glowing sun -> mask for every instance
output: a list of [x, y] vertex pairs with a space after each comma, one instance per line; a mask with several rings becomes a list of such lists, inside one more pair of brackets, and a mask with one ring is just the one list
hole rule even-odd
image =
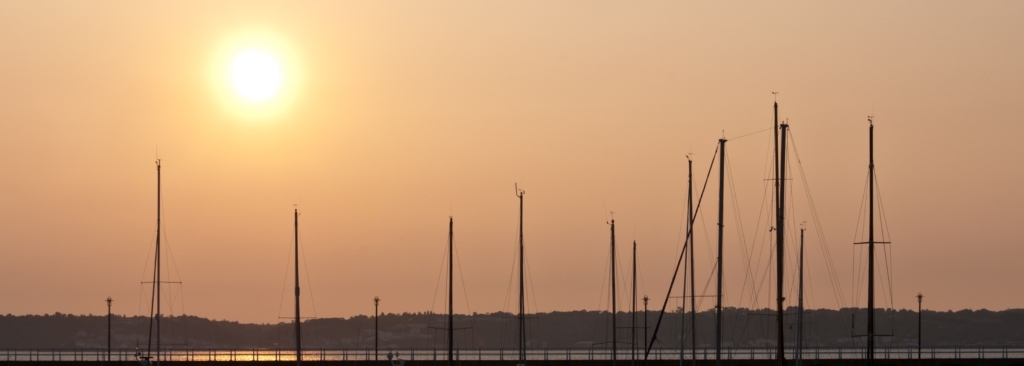
[[236, 92], [244, 99], [251, 102], [267, 102], [274, 98], [281, 88], [283, 80], [282, 68], [275, 57], [266, 51], [258, 50], [247, 50], [237, 54], [230, 65], [230, 80]]

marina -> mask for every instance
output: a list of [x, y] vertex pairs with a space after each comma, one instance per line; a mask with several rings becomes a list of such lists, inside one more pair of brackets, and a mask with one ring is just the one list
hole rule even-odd
[[[303, 362], [335, 362], [340, 361], [373, 364], [386, 364], [388, 352], [392, 353], [393, 358], [407, 361], [411, 365], [415, 362], [448, 362], [446, 349], [397, 349], [375, 354], [372, 348], [362, 349], [305, 349], [302, 354]], [[296, 362], [295, 349], [164, 349], [161, 359], [171, 362], [202, 362], [261, 361]], [[923, 347], [921, 360], [939, 360], [943, 361], [962, 360], [1000, 360], [1013, 364], [1021, 364], [1024, 360], [1024, 347], [1002, 347], [979, 346], [975, 347]], [[1, 350], [2, 362], [106, 362], [106, 349], [38, 349], [34, 350]], [[565, 349], [531, 349], [526, 352], [526, 360], [543, 365], [556, 365], [560, 362], [611, 364], [612, 350], [605, 348], [569, 348]], [[800, 354], [806, 362], [837, 361], [841, 360], [862, 361], [867, 360], [865, 347], [831, 348], [808, 347]], [[467, 349], [455, 348], [453, 361], [474, 362], [520, 362], [520, 353], [515, 349]], [[723, 361], [770, 361], [776, 359], [773, 347], [750, 348], [740, 347], [726, 347], [721, 350]], [[880, 360], [917, 360], [917, 347], [879, 347], [874, 358]], [[652, 365], [669, 365], [680, 360], [678, 349], [668, 348], [653, 348], [651, 354]], [[114, 349], [111, 362], [129, 362], [136, 366], [135, 349]], [[695, 350], [696, 360], [702, 363], [715, 360], [715, 347], [700, 347]], [[617, 361], [627, 363], [631, 359], [625, 354], [619, 354]], [[688, 362], [693, 360], [688, 349], [683, 360]], [[791, 359], [798, 359], [797, 354], [791, 353], [786, 356]], [[953, 365], [957, 363], [944, 362], [939, 365]]]

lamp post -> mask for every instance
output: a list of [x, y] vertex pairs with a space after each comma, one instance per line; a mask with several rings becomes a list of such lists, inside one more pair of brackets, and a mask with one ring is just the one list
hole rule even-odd
[[644, 349], [646, 349], [649, 341], [648, 334], [648, 305], [649, 297], [645, 295], [643, 298], [644, 308]]
[[375, 328], [374, 329], [374, 346], [375, 348], [374, 359], [378, 361], [378, 353], [379, 355], [378, 346], [378, 309], [380, 300], [378, 296], [375, 296], [374, 299], [375, 312], [374, 321]]
[[918, 311], [918, 359], [921, 360], [921, 348], [922, 344], [921, 337], [922, 331], [921, 333], [922, 325], [921, 327], [922, 302], [923, 296], [920, 292], [917, 296], [919, 308]]
[[112, 315], [111, 310], [112, 298], [108, 296], [106, 302], [108, 307], [107, 328], [107, 357], [106, 359], [108, 363], [111, 359], [111, 323]]

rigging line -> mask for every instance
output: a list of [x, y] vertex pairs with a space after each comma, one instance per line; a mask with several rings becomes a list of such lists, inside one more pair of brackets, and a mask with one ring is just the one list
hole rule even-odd
[[468, 292], [466, 289], [465, 285], [464, 272], [461, 266], [461, 260], [459, 254], [459, 252], [453, 242], [453, 247], [455, 254], [455, 260], [457, 265], [459, 269], [460, 278], [461, 282], [464, 292], [464, 300], [467, 307], [466, 310], [466, 314], [471, 314], [471, 308], [469, 304], [468, 297]]
[[[533, 301], [533, 309], [534, 313], [539, 312], [539, 307], [536, 301], [536, 295], [534, 282], [532, 276], [532, 267], [528, 255], [527, 256], [524, 249], [524, 263], [526, 267], [527, 281], [528, 288], [527, 289], [527, 294], [531, 295], [526, 297], [531, 301]], [[527, 301], [527, 305], [529, 305], [529, 301]], [[528, 307], [527, 311], [530, 309]]]
[[[641, 288], [641, 292], [646, 296], [646, 291], [644, 282], [643, 277], [642, 266], [639, 265], [640, 261], [639, 257], [637, 260], [638, 277], [640, 284]], [[684, 264], [684, 268], [685, 270], [685, 266]]]
[[303, 269], [305, 270], [306, 274], [307, 286], [309, 289], [310, 299], [310, 303], [312, 307], [313, 313], [313, 317], [316, 318], [317, 314], [311, 281], [310, 271], [308, 269], [308, 261], [305, 256], [305, 246], [302, 244], [304, 243], [303, 232], [300, 231], [299, 236], [299, 252], [301, 252]]
[[[742, 260], [746, 261], [745, 276], [744, 280], [741, 284], [740, 291], [740, 296], [736, 306], [742, 306], [747, 283], [751, 284], [751, 304], [754, 305], [754, 295], [753, 276], [750, 270], [750, 266], [751, 254], [747, 252], [747, 245], [739, 207], [739, 201], [736, 194], [735, 181], [731, 167], [731, 160], [729, 156], [726, 156], [726, 163], [727, 179], [729, 183], [730, 195], [734, 218], [737, 222], [736, 229], [737, 235], [740, 241]], [[749, 324], [749, 320], [740, 331], [740, 337], [746, 334], [746, 328]], [[732, 331], [734, 336], [740, 326], [739, 322], [735, 322]]]
[[[162, 196], [160, 196], [160, 206], [161, 223], [160, 232], [163, 238], [162, 246], [167, 254], [166, 258], [162, 255], [164, 268], [169, 268], [174, 270], [160, 271], [168, 278], [167, 285], [173, 280], [172, 273], [177, 273], [179, 283], [181, 277], [173, 257], [173, 255], [167, 233], [167, 224], [166, 205]], [[174, 316], [174, 307], [175, 299], [173, 289], [169, 286], [163, 286], [160, 291], [161, 294], [166, 293], [169, 314], [170, 318]], [[167, 329], [171, 332], [172, 340], [174, 335], [174, 329], [169, 321]], [[158, 281], [162, 281], [161, 277]]]
[[[755, 223], [754, 239], [751, 243], [751, 248], [756, 245], [761, 249], [758, 252], [757, 259], [753, 261], [753, 252], [751, 251], [751, 257], [747, 261], [748, 271], [752, 261], [754, 265], [753, 273], [758, 273], [765, 253], [765, 247], [770, 247], [771, 237], [766, 233], [758, 239], [759, 230], [755, 229], [760, 227], [762, 218], [765, 218], [765, 225], [769, 228], [768, 232], [771, 232], [772, 225], [770, 215], [765, 216], [764, 213], [769, 211], [769, 206], [774, 205], [775, 195], [769, 196], [768, 192], [771, 191], [774, 174], [774, 164], [772, 151], [773, 141], [770, 134], [766, 148], [765, 157], [762, 175], [766, 177], [763, 181], [763, 187], [761, 205], [758, 211], [758, 217]], [[760, 294], [763, 289], [763, 280], [761, 285], [755, 288], [752, 283], [753, 298], [751, 299], [753, 306], [759, 306]], [[765, 265], [770, 266], [770, 257]]]
[[[874, 179], [879, 203], [879, 211], [881, 231], [883, 241], [891, 242], [891, 238], [888, 234], [888, 230], [887, 219], [885, 215], [884, 205], [881, 192], [880, 191], [880, 186], [877, 181], [877, 175]], [[895, 299], [893, 295], [892, 280], [893, 275], [892, 272], [893, 268], [889, 258], [890, 245], [883, 245], [883, 253], [885, 260], [886, 276], [888, 284], [889, 296], [888, 301], [889, 299], [890, 308], [894, 308], [895, 304], [894, 303]]]
[[702, 211], [696, 214], [699, 215], [694, 218], [695, 220], [698, 216], [702, 224], [703, 233], [705, 238], [704, 242], [707, 250], [706, 251], [708, 257], [708, 261], [709, 265], [713, 265], [716, 261], [714, 255], [712, 254], [713, 250], [718, 250], [712, 247], [712, 242], [709, 237], [707, 227], [706, 228], [707, 221], [704, 216]]
[[[527, 293], [532, 294], [527, 298], [533, 302], [533, 309], [534, 313], [539, 313], [539, 307], [536, 302], [535, 285], [532, 276], [532, 267], [527, 257], [524, 252], [524, 260], [526, 268], [528, 289]], [[540, 334], [540, 324], [539, 317], [533, 328], [527, 327], [526, 331], [528, 339], [532, 339], [534, 334]], [[528, 300], [526, 304], [530, 304]], [[530, 312], [528, 308], [526, 312]], [[531, 329], [535, 329], [532, 332]]]
[[[854, 275], [851, 281], [853, 288], [853, 305], [859, 304], [860, 292], [862, 281], [861, 282], [862, 273], [861, 268], [863, 259], [857, 250], [857, 245], [853, 245], [853, 269]], [[854, 238], [853, 242], [859, 242], [863, 234], [861, 230], [861, 224], [867, 214], [866, 203], [868, 196], [867, 192], [869, 188], [870, 180], [870, 173], [866, 173], [865, 179], [865, 183], [862, 194], [862, 199], [855, 228]]]
[[[771, 238], [766, 234], [758, 237], [759, 230], [756, 229], [760, 227], [763, 217], [765, 220], [765, 225], [771, 228], [770, 218], [763, 214], [769, 210], [768, 205], [774, 202], [774, 196], [769, 196], [768, 193], [771, 187], [770, 181], [773, 172], [771, 162], [768, 158], [770, 155], [766, 153], [765, 165], [763, 173], [768, 179], [763, 180], [763, 185], [761, 205], [758, 211], [758, 216], [755, 222], [754, 238], [751, 242], [751, 248], [759, 244], [760, 249], [756, 260], [753, 259], [753, 251], [750, 252], [750, 259], [746, 260], [749, 272], [750, 262], [754, 263], [754, 269], [753, 273], [757, 273], [763, 258], [765, 243]], [[757, 287], [756, 291], [752, 286], [752, 304], [758, 304], [761, 289]]]
[[[148, 267], [150, 256], [153, 252], [154, 247], [155, 249], [155, 243], [156, 231], [154, 228], [152, 235], [152, 239], [147, 247], [147, 253], [144, 261], [144, 267], [140, 276], [140, 284], [144, 284], [146, 279], [149, 267]], [[140, 304], [140, 310], [141, 306]], [[141, 310], [140, 311], [141, 316]]]
[[[179, 268], [176, 263], [176, 259], [173, 253], [168, 234], [167, 224], [168, 222], [166, 212], [162, 216], [161, 232], [165, 241], [162, 243], [165, 248], [168, 255], [168, 266], [173, 268], [175, 276], [177, 274], [177, 281], [180, 282], [182, 281]], [[165, 211], [167, 205], [163, 204], [161, 206], [161, 212]], [[169, 280], [173, 279], [170, 272], [168, 272], [168, 276]]]
[[[606, 309], [602, 304], [607, 298], [608, 309], [610, 309], [610, 299], [604, 296], [609, 273], [610, 262], [610, 258], [606, 256], [606, 263], [602, 266], [603, 270], [601, 277], [602, 280], [596, 308], [599, 313], [602, 309]], [[607, 331], [607, 320], [602, 318], [601, 316], [599, 322], [591, 323], [595, 326], [592, 329], [592, 339], [597, 339], [597, 335], [598, 329], [602, 329], [604, 331], [605, 341], [609, 338]], [[596, 327], [600, 326], [600, 328]]]
[[[475, 321], [472, 317], [467, 315], [472, 314], [472, 313], [469, 301], [468, 300], [468, 293], [465, 282], [464, 272], [461, 266], [461, 260], [459, 254], [458, 248], [454, 244], [453, 240], [453, 247], [455, 254], [455, 259], [459, 269], [460, 279], [463, 289], [464, 300], [466, 305], [466, 314], [469, 319], [470, 325], [470, 330], [475, 326]], [[472, 341], [472, 339], [467, 339], [463, 336], [463, 342]]]
[[[789, 218], [786, 222], [787, 226], [786, 231], [794, 235], [787, 235], [785, 243], [786, 247], [785, 251], [796, 254], [785, 257], [789, 261], [785, 265], [791, 268], [799, 268], [799, 246], [798, 239], [800, 230], [797, 215], [795, 197], [795, 184], [789, 184], [787, 187], [788, 191], [787, 193], [788, 200], [786, 217]], [[791, 299], [797, 299], [796, 291], [798, 290], [798, 271], [788, 271], [789, 275], [785, 280], [788, 282], [788, 290], [786, 298]], [[791, 161], [792, 155], [788, 155], [785, 167], [792, 167]]]
[[[767, 234], [777, 229], [772, 222], [772, 217], [778, 214], [772, 212], [777, 198], [776, 194], [769, 195], [769, 192], [774, 192], [772, 183], [775, 182], [775, 164], [774, 159], [775, 155], [772, 151], [773, 139], [769, 136], [763, 171], [763, 176], [767, 177], [763, 182], [763, 194], [757, 222], [755, 228], [760, 227], [762, 216], [768, 229], [758, 242], [757, 230], [755, 230], [755, 238], [750, 248], [757, 244], [759, 248], [757, 259], [753, 260], [753, 252], [747, 264], [747, 271], [751, 271], [750, 267], [753, 267], [753, 274], [749, 275], [752, 279], [751, 288], [753, 298], [751, 302], [751, 308], [759, 307], [760, 294], [766, 289], [766, 283], [771, 281], [773, 275], [771, 272], [772, 264], [771, 260], [774, 256], [775, 250], [773, 243], [774, 236]], [[759, 318], [757, 324], [761, 325], [762, 331], [768, 338], [767, 318]], [[762, 272], [761, 263], [764, 263], [763, 272], [760, 276], [755, 275]]]
[[290, 242], [289, 245], [285, 245], [288, 247], [288, 253], [285, 259], [286, 266], [284, 270], [283, 280], [281, 290], [281, 296], [279, 304], [279, 308], [278, 317], [282, 319], [283, 303], [285, 297], [285, 293], [287, 286], [288, 279], [292, 252], [292, 246]]
[[516, 231], [515, 238], [514, 242], [512, 246], [512, 252], [513, 256], [511, 256], [510, 273], [507, 287], [505, 300], [503, 306], [503, 311], [507, 310], [511, 313], [511, 304], [510, 304], [512, 300], [511, 295], [516, 269], [515, 263], [518, 258], [518, 225]]
[[[146, 353], [148, 358], [150, 354], [152, 346], [153, 324], [153, 317], [155, 310], [155, 305], [156, 299], [158, 278], [156, 268], [159, 264], [159, 251], [154, 251], [157, 253], [154, 257], [154, 261], [155, 265], [153, 273], [153, 282], [151, 286], [151, 306], [150, 313], [148, 337], [147, 342], [147, 348]], [[159, 337], [159, 334], [156, 335]]]
[[774, 127], [770, 127], [765, 129], [745, 134], [738, 137], [731, 138], [727, 139], [730, 141], [734, 141], [741, 138], [746, 137], [770, 130], [773, 130]]
[[[147, 247], [147, 253], [145, 258], [143, 271], [141, 275], [139, 295], [138, 312], [139, 316], [144, 315], [142, 306], [142, 302], [144, 297], [143, 293], [146, 281], [149, 260], [149, 256], [153, 251], [155, 244], [156, 231], [154, 228], [153, 235], [154, 240]], [[153, 299], [151, 297], [151, 308]]]
[[[889, 230], [885, 208], [880, 186], [878, 182], [877, 174], [874, 178], [879, 205], [879, 209], [883, 241], [892, 242]], [[890, 297], [892, 301], [890, 304], [892, 308], [895, 308], [892, 284], [893, 278], [892, 270], [894, 269], [892, 264], [890, 264], [888, 257], [888, 250], [891, 249], [891, 245], [883, 245], [883, 252], [887, 257], [886, 261], [889, 286]]]
[[[715, 271], [717, 268], [717, 262], [712, 268], [701, 294], [697, 302], [697, 307], [700, 308], [705, 298], [709, 296], [707, 294], [709, 290], [710, 285], [715, 277]], [[710, 308], [708, 311], [712, 311]]]
[[[516, 268], [515, 264], [518, 257], [518, 252], [517, 248], [518, 244], [518, 218], [517, 223], [515, 238], [512, 248], [512, 261], [510, 265], [510, 273], [507, 285], [506, 295], [503, 305], [502, 312], [506, 311], [510, 314], [512, 313], [511, 304], [512, 299], [511, 295]], [[510, 331], [509, 318], [505, 318], [500, 322], [501, 326], [499, 344], [505, 344], [506, 340], [506, 337]]]
[[824, 260], [830, 279], [830, 284], [833, 290], [833, 296], [836, 297], [838, 308], [846, 307], [845, 298], [840, 285], [840, 280], [826, 239], [824, 233], [821, 229], [820, 219], [812, 196], [807, 178], [803, 168], [802, 163], [795, 140], [794, 134], [790, 132], [789, 137], [797, 163], [798, 170], [799, 170], [806, 198], [809, 206], [812, 219], [816, 228], [815, 233], [819, 241], [819, 246], [822, 250]]
[[[846, 308], [846, 299], [843, 293], [840, 283], [839, 275], [836, 269], [835, 261], [831, 257], [831, 252], [828, 248], [824, 235], [820, 229], [821, 225], [820, 221], [814, 201], [807, 184], [807, 177], [804, 173], [804, 168], [800, 161], [800, 157], [797, 153], [797, 163], [800, 169], [800, 174], [803, 181], [804, 192], [810, 207], [811, 218], [814, 223], [814, 227], [819, 229], [814, 232], [818, 239], [818, 245], [821, 249], [821, 253], [823, 257], [825, 265], [825, 269], [828, 273], [829, 284], [833, 287], [833, 294], [840, 309]], [[793, 152], [797, 151], [795, 143]]]
[[[650, 351], [653, 346], [657, 336], [668, 302], [671, 297], [671, 293], [682, 262], [687, 244], [683, 244], [684, 251], [681, 252], [673, 273], [672, 279], [669, 285], [669, 289], [664, 301], [657, 320], [656, 325], [651, 335], [651, 339], [645, 349], [643, 364], [646, 364]], [[719, 150], [717, 145], [706, 177], [704, 184], [695, 209], [699, 212], [702, 201], [714, 164], [714, 160]], [[689, 239], [693, 233], [692, 219], [687, 232], [687, 239]], [[724, 143], [719, 145], [724, 146]]]
[[[181, 302], [181, 315], [186, 315], [185, 309], [183, 287], [183, 282], [173, 253], [168, 234], [167, 225], [166, 214], [162, 214], [162, 228], [161, 232], [164, 238], [164, 246], [168, 255], [168, 267], [172, 268], [175, 275], [177, 275], [177, 282], [178, 296], [176, 297], [172, 288], [167, 288], [168, 294], [169, 305], [170, 311], [170, 315], [173, 316], [174, 312], [175, 297]], [[181, 322], [182, 332], [185, 333], [186, 322], [183, 317]], [[168, 271], [168, 276], [169, 280], [174, 280], [171, 276], [172, 272]], [[161, 211], [165, 211], [166, 205], [162, 204]], [[171, 328], [173, 333], [174, 328]], [[187, 344], [187, 337], [185, 341]]]
[[[441, 279], [444, 272], [445, 264], [447, 260], [446, 250], [442, 251], [442, 262], [440, 267], [437, 279], [435, 285], [435, 290], [433, 298], [431, 303], [430, 314], [428, 319], [428, 323], [432, 323], [436, 318], [434, 310], [437, 302], [437, 296], [438, 290], [441, 285]], [[447, 289], [446, 289], [444, 295], [447, 295]], [[435, 346], [436, 344], [436, 336], [435, 338]]]

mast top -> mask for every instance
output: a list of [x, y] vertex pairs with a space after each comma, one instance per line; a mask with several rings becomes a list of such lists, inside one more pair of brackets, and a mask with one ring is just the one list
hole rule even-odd
[[867, 115], [867, 119], [869, 123], [869, 125], [873, 125], [873, 121], [874, 117], [873, 115], [869, 115], [868, 117]]
[[518, 185], [517, 183], [515, 184], [516, 196], [521, 198], [525, 194], [525, 190], [520, 189], [519, 190]]

